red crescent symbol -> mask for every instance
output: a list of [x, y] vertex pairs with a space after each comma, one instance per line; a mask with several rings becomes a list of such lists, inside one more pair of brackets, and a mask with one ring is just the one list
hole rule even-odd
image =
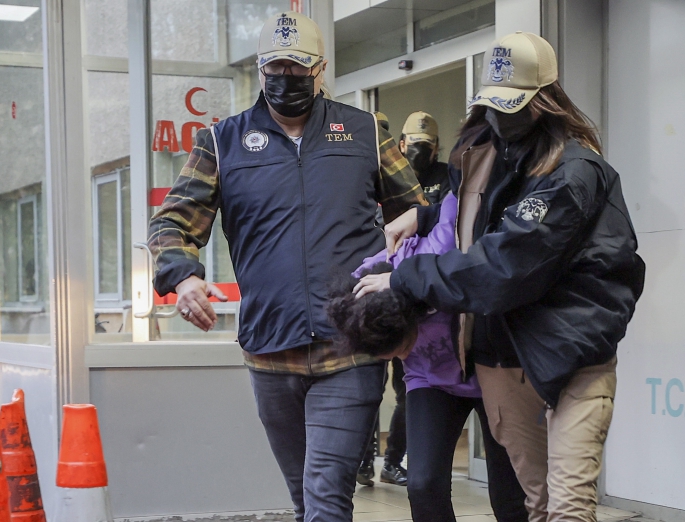
[[200, 116], [205, 115], [208, 111], [201, 112], [194, 108], [192, 104], [192, 97], [196, 92], [200, 91], [207, 92], [205, 88], [199, 87], [195, 87], [188, 91], [185, 97], [185, 101], [186, 107], [193, 115]]

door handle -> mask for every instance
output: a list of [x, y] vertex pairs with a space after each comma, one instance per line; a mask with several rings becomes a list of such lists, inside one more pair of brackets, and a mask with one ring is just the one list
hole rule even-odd
[[[152, 279], [150, 276], [149, 283], [149, 287], [150, 305], [145, 312], [134, 313], [134, 317], [139, 318], [146, 318], [150, 317], [161, 318], [171, 318], [178, 315], [179, 311], [174, 307], [173, 311], [165, 312], [161, 312], [157, 311], [157, 308], [154, 303], [154, 289]], [[148, 271], [151, 275], [153, 272], [153, 267], [152, 263], [153, 257], [149, 247], [147, 243], [135, 242], [133, 246], [146, 252], [146, 258], [148, 262]]]
[[[140, 312], [134, 313], [134, 318], [147, 318], [152, 316], [154, 312], [154, 304], [153, 289], [152, 280], [150, 277], [149, 284], [149, 289], [148, 296], [149, 294], [150, 303], [148, 309], [144, 312]], [[144, 250], [146, 253], [146, 257], [148, 268], [148, 273], [152, 275], [152, 254], [147, 243], [135, 242], [132, 247]]]

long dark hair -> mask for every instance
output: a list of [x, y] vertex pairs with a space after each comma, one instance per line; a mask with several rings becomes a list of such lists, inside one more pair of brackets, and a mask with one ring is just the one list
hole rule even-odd
[[[566, 141], [571, 138], [576, 140], [583, 146], [601, 154], [601, 143], [597, 127], [570, 99], [557, 81], [542, 88], [523, 110], [529, 110], [534, 114], [539, 115], [535, 129], [522, 141], [525, 148], [532, 149], [532, 153], [526, 164], [530, 166], [528, 176], [542, 176], [551, 173], [556, 167], [564, 151]], [[460, 140], [467, 144], [491, 126], [485, 119], [486, 107], [478, 105], [473, 107], [460, 132]]]

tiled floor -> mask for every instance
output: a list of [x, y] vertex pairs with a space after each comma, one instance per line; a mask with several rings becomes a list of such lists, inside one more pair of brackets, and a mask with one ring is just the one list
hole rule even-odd
[[[411, 515], [406, 488], [388, 484], [375, 480], [375, 485], [371, 487], [357, 486], [354, 499], [354, 522], [382, 522], [411, 521]], [[486, 484], [468, 480], [465, 475], [455, 473], [453, 477], [452, 500], [457, 522], [496, 522], [491, 510]], [[285, 513], [262, 512], [258, 513], [230, 513], [205, 517], [172, 517], [155, 520], [145, 519], [145, 522], [176, 522], [190, 520], [194, 522], [294, 522], [292, 511]], [[638, 514], [603, 506], [598, 506], [598, 522], [616, 522], [638, 517]], [[383, 462], [382, 457], [376, 459], [375, 467], [377, 479]], [[138, 519], [118, 519], [117, 522], [138, 522]], [[633, 522], [657, 522], [641, 518], [636, 518]]]
[[[354, 502], [355, 507], [354, 516], [354, 522], [376, 522], [411, 521], [411, 516], [406, 488], [388, 484], [375, 480], [374, 487], [357, 486]], [[468, 480], [465, 475], [454, 474], [453, 479], [452, 501], [458, 522], [495, 522], [490, 505], [486, 484]], [[614, 522], [621, 521], [637, 516], [637, 514], [603, 506], [598, 506], [598, 522]], [[378, 477], [382, 463], [382, 458], [376, 460], [376, 477]]]

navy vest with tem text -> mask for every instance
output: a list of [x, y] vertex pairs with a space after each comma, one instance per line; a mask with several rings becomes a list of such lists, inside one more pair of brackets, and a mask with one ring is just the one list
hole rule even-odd
[[269, 353], [307, 344], [316, 339], [331, 339], [336, 332], [328, 322], [324, 308], [330, 275], [337, 266], [351, 273], [366, 257], [375, 254], [385, 246], [383, 232], [375, 226], [374, 216], [377, 206], [375, 197], [379, 174], [378, 138], [375, 118], [369, 113], [317, 96], [301, 142], [299, 154], [297, 147], [270, 116], [262, 94], [256, 105], [245, 112], [220, 122], [213, 127], [221, 190], [222, 227], [228, 242], [237, 280], [242, 294], [239, 341], [244, 350], [253, 353]]

